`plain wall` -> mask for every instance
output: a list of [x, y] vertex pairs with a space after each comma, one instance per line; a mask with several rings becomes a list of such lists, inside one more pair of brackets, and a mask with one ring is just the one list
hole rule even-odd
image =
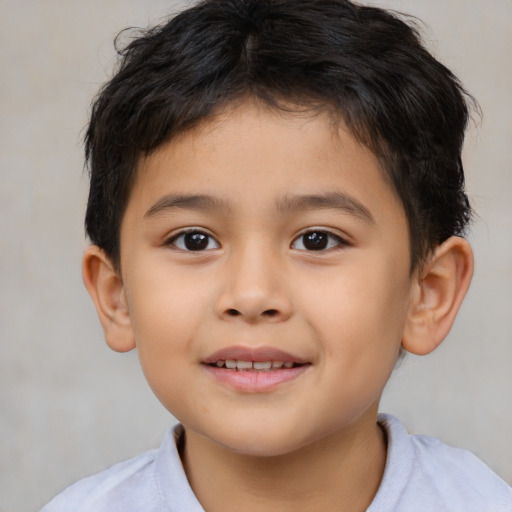
[[[0, 512], [26, 512], [35, 510], [65, 486], [79, 478], [158, 445], [165, 429], [175, 421], [152, 395], [140, 371], [135, 353], [120, 355], [107, 349], [92, 305], [82, 285], [80, 272], [81, 254], [86, 243], [82, 230], [88, 179], [83, 172], [82, 139], [91, 100], [101, 83], [108, 78], [115, 60], [111, 39], [125, 26], [148, 26], [177, 8], [177, 2], [157, 0], [102, 0], [74, 1], [0, 0], [0, 174]], [[467, 140], [464, 157], [469, 192], [478, 214], [470, 239], [476, 254], [476, 270], [473, 284], [456, 324], [445, 343], [430, 357], [409, 357], [393, 378], [384, 395], [382, 409], [400, 417], [412, 432], [434, 435], [452, 444], [470, 449], [512, 484], [512, 137], [511, 93], [512, 3], [508, 0], [383, 0], [376, 3], [416, 15], [427, 24], [421, 28], [429, 48], [458, 75], [483, 108], [483, 121], [472, 124]]]

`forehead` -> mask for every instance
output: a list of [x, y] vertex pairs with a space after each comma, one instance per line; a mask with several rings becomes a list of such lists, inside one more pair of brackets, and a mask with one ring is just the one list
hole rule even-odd
[[[132, 209], [137, 208], [139, 217], [158, 207], [158, 201], [165, 201], [165, 196], [208, 196], [219, 209], [252, 211], [256, 208], [272, 208], [279, 213], [285, 210], [300, 212], [300, 208], [284, 208], [298, 202], [294, 198], [304, 196], [342, 196], [353, 201], [351, 206], [372, 217], [395, 217], [396, 222], [404, 219], [403, 209], [393, 187], [389, 184], [377, 158], [369, 149], [359, 143], [342, 123], [335, 123], [328, 113], [283, 112], [252, 101], [225, 110], [213, 118], [202, 123], [193, 129], [178, 135], [149, 156], [141, 160], [128, 206]], [[322, 201], [317, 201], [318, 208], [323, 208]]]

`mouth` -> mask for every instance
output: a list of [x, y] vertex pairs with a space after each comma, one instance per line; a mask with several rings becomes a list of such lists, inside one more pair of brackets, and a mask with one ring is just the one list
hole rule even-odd
[[213, 367], [239, 371], [273, 371], [285, 369], [289, 369], [310, 363], [308, 361], [298, 356], [276, 348], [266, 347], [249, 348], [241, 346], [231, 346], [217, 351], [206, 358], [203, 363], [209, 366]]
[[274, 371], [294, 368], [303, 365], [292, 361], [255, 361], [233, 360], [227, 360], [219, 360], [214, 363], [210, 363], [209, 366], [219, 368], [224, 368], [228, 370], [237, 371], [257, 372]]
[[243, 347], [230, 347], [216, 352], [202, 361], [203, 366], [214, 379], [223, 385], [242, 393], [263, 393], [270, 392], [277, 387], [300, 377], [312, 366], [311, 362], [292, 354], [273, 348], [265, 347], [250, 349]]

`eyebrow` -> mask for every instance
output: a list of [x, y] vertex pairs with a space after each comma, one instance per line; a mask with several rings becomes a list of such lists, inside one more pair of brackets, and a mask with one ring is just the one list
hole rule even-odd
[[[276, 208], [279, 213], [285, 214], [322, 209], [340, 210], [364, 221], [371, 224], [375, 224], [375, 220], [369, 209], [356, 199], [348, 194], [339, 192], [321, 194], [285, 196], [277, 201]], [[231, 203], [223, 199], [208, 195], [197, 194], [193, 195], [176, 195], [170, 194], [162, 197], [146, 211], [144, 217], [149, 218], [163, 212], [178, 209], [203, 211], [207, 212], [216, 211], [229, 211]]]
[[277, 210], [284, 213], [293, 213], [299, 211], [306, 211], [322, 209], [327, 209], [340, 210], [371, 224], [375, 224], [375, 220], [369, 209], [358, 200], [348, 194], [339, 192], [334, 192], [330, 193], [313, 195], [301, 195], [285, 197], [277, 202]]
[[229, 203], [222, 199], [207, 195], [165, 195], [147, 210], [144, 217], [152, 217], [162, 212], [177, 209], [195, 210], [202, 211], [225, 210], [229, 210]]

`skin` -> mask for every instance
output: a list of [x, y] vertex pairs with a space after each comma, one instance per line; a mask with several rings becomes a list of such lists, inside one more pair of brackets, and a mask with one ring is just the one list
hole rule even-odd
[[[182, 458], [189, 481], [205, 510], [340, 510], [366, 510], [379, 487], [385, 465], [386, 442], [376, 422], [379, 400], [402, 346], [415, 353], [429, 353], [447, 334], [472, 276], [472, 252], [464, 240], [454, 237], [438, 248], [425, 266], [411, 274], [407, 222], [401, 202], [386, 180], [375, 156], [341, 127], [335, 129], [327, 116], [285, 115], [249, 101], [178, 137], [141, 162], [121, 227], [121, 275], [98, 247], [91, 246], [84, 257], [84, 281], [95, 302], [110, 346], [118, 352], [137, 348], [143, 371], [156, 396], [186, 427], [186, 443]], [[261, 392], [242, 391], [220, 381], [203, 363], [214, 352], [234, 345], [249, 348], [269, 347], [283, 350], [308, 363], [298, 377]], [[208, 235], [205, 249], [188, 251], [182, 232], [188, 229]], [[329, 236], [324, 250], [308, 250], [303, 234], [312, 231]], [[189, 200], [198, 194], [211, 200]]]

